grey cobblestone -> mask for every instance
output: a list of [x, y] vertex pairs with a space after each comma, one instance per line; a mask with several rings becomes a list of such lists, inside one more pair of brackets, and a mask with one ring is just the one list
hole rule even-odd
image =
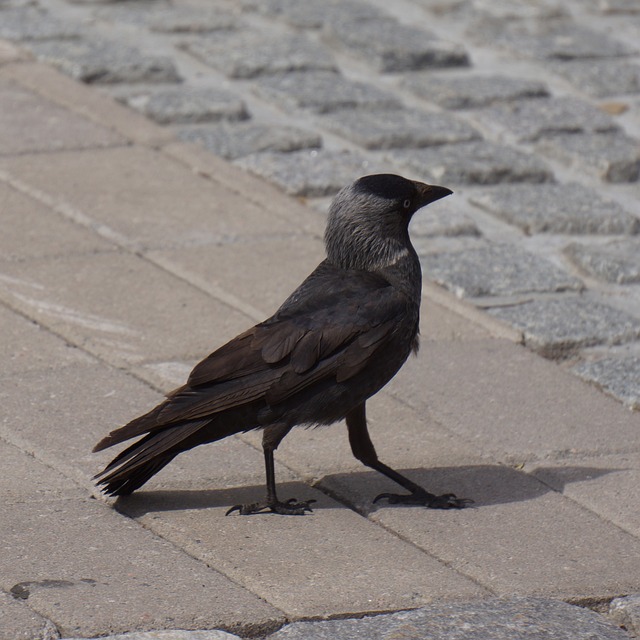
[[531, 638], [544, 638], [548, 640], [582, 640], [586, 638], [602, 640], [625, 640], [627, 636], [625, 632], [590, 610], [570, 605], [556, 600], [515, 598], [511, 599], [492, 599], [470, 603], [438, 603], [419, 609], [354, 620], [306, 621], [291, 623], [268, 637], [268, 640], [387, 640], [395, 639], [412, 640], [509, 640]]
[[347, 183], [364, 174], [380, 172], [383, 168], [360, 154], [352, 152], [338, 152], [326, 150], [300, 151], [286, 154], [265, 152], [248, 156], [237, 161], [238, 165], [277, 184], [291, 195], [309, 197], [321, 197], [334, 194]]
[[612, 183], [631, 182], [637, 181], [640, 176], [640, 146], [638, 142], [622, 134], [562, 134], [542, 140], [537, 146], [539, 150], [551, 157]]
[[633, 356], [613, 356], [594, 361], [584, 361], [573, 367], [573, 371], [581, 378], [595, 384], [623, 402], [627, 406], [632, 409], [640, 410], [640, 358]]
[[321, 120], [322, 126], [368, 149], [387, 149], [397, 147], [410, 148], [468, 141], [480, 138], [479, 132], [463, 121], [448, 114], [430, 113], [409, 109], [379, 110], [363, 111], [350, 109], [332, 113]]
[[202, 37], [194, 38], [184, 43], [183, 48], [207, 64], [219, 70], [231, 78], [251, 78], [262, 75], [281, 74], [294, 71], [318, 70], [331, 71], [337, 69], [329, 50], [301, 35], [292, 35], [275, 37], [265, 36], [256, 33], [240, 32], [236, 34], [230, 33], [212, 38]]
[[24, 40], [39, 40], [77, 38], [81, 33], [77, 28], [56, 19], [40, 8], [31, 6], [19, 7], [11, 7], [4, 9], [0, 6], [0, 38], [19, 41]]
[[459, 297], [513, 296], [525, 293], [579, 290], [583, 287], [580, 281], [544, 259], [509, 245], [491, 245], [462, 251], [425, 254], [420, 256], [424, 272], [428, 278], [444, 286]]
[[355, 55], [362, 58], [381, 72], [395, 72], [433, 68], [467, 66], [469, 62], [468, 55], [462, 46], [440, 40], [425, 30], [402, 25], [393, 20], [381, 20], [332, 21], [327, 25], [325, 33], [329, 43], [338, 42]]
[[118, 96], [120, 100], [159, 123], [166, 124], [190, 123], [245, 120], [249, 117], [244, 101], [236, 95], [224, 90], [212, 88], [205, 88], [181, 87], [173, 88], [151, 92], [147, 91], [140, 93], [134, 91], [124, 95]]
[[451, 204], [444, 200], [438, 207], [431, 210], [426, 209], [412, 219], [410, 230], [413, 243], [419, 253], [425, 253], [432, 250], [432, 238], [441, 237], [469, 237], [474, 238], [483, 235], [474, 220], [465, 213], [460, 211], [459, 205], [455, 203]]
[[[239, 636], [219, 630], [192, 631], [176, 629], [177, 630], [168, 630], [141, 632], [136, 632], [104, 636], [102, 640], [240, 640]], [[66, 638], [63, 640], [84, 640], [79, 638]]]
[[119, 45], [113, 42], [95, 40], [89, 41], [83, 40], [33, 42], [29, 47], [39, 59], [53, 64], [72, 77], [84, 82], [106, 84], [126, 82], [144, 82], [148, 83], [159, 82], [179, 82], [181, 78], [172, 60], [168, 57], [145, 55], [133, 47]]
[[306, 0], [302, 3], [298, 0], [241, 0], [242, 10], [253, 11], [274, 18], [281, 19], [292, 26], [302, 28], [320, 28], [328, 21], [357, 21], [375, 19], [383, 19], [390, 16], [375, 7], [365, 3], [348, 0]]
[[549, 63], [548, 68], [553, 72], [563, 77], [573, 84], [577, 89], [595, 97], [602, 97], [633, 94], [640, 93], [640, 66], [615, 59], [604, 59], [600, 60], [579, 60], [559, 62], [555, 61]]
[[222, 123], [215, 125], [179, 129], [178, 134], [181, 139], [198, 143], [217, 155], [229, 159], [235, 159], [252, 154], [265, 151], [280, 152], [286, 153], [306, 149], [315, 149], [322, 146], [322, 141], [319, 135], [296, 127], [276, 126], [253, 122], [243, 122], [234, 124]]
[[216, 8], [179, 6], [173, 6], [161, 4], [153, 4], [143, 1], [130, 0], [126, 2], [116, 2], [100, 8], [96, 12], [97, 17], [109, 21], [148, 27], [152, 31], [162, 33], [208, 33], [218, 31], [232, 30], [239, 26], [239, 22], [236, 16]]
[[607, 282], [619, 284], [636, 283], [640, 282], [640, 238], [625, 238], [602, 245], [590, 245], [579, 243], [572, 243], [566, 247], [565, 252], [574, 264], [587, 273]]
[[630, 633], [636, 636], [640, 636], [640, 594], [636, 594], [625, 597], [616, 598], [610, 603], [609, 614], [614, 621], [625, 628]]
[[487, 76], [472, 76], [462, 77], [428, 73], [410, 73], [403, 78], [402, 86], [418, 96], [448, 109], [467, 109], [487, 106], [494, 103], [510, 101], [523, 98], [545, 97], [549, 95], [545, 84], [539, 81], [495, 75]]
[[490, 0], [475, 0], [472, 6], [472, 10], [478, 15], [495, 20], [518, 20], [535, 18], [540, 19], [546, 19], [567, 16], [567, 10], [559, 0], [504, 0], [497, 2]]
[[584, 297], [568, 297], [557, 299], [542, 299], [511, 306], [490, 308], [488, 312], [523, 331], [526, 345], [548, 358], [562, 358], [576, 353], [579, 349], [590, 346], [607, 344], [612, 345], [639, 339], [640, 335], [640, 321], [627, 313]]
[[569, 97], [528, 100], [520, 100], [487, 108], [477, 113], [477, 117], [494, 125], [498, 125], [510, 131], [520, 142], [531, 142], [562, 133], [598, 133], [615, 131], [617, 126], [613, 119], [601, 110], [584, 101]]
[[256, 90], [264, 97], [275, 102], [285, 109], [292, 108], [308, 109], [320, 113], [325, 113], [347, 108], [396, 108], [401, 106], [400, 101], [393, 94], [385, 92], [371, 85], [347, 79], [339, 74], [324, 72], [292, 73], [259, 79], [255, 84]]
[[487, 45], [504, 47], [520, 56], [529, 56], [540, 59], [550, 59], [567, 60], [585, 58], [600, 58], [630, 55], [635, 52], [631, 48], [605, 34], [580, 26], [567, 19], [534, 20], [503, 22], [497, 20], [477, 23], [466, 32], [473, 39]]
[[490, 188], [470, 196], [471, 202], [503, 220], [518, 227], [528, 234], [543, 233], [587, 234], [634, 234], [640, 232], [640, 219], [624, 210], [619, 204], [602, 198], [597, 193], [578, 184], [507, 185]]
[[605, 14], [612, 13], [628, 13], [632, 14], [636, 13], [640, 13], [640, 5], [634, 0], [591, 0], [594, 9], [598, 10]]
[[482, 141], [474, 142], [420, 149], [414, 151], [400, 150], [390, 152], [390, 159], [396, 163], [418, 173], [429, 182], [452, 185], [464, 184], [491, 185], [501, 183], [524, 182], [539, 183], [553, 179], [551, 171], [538, 157], [501, 145]]

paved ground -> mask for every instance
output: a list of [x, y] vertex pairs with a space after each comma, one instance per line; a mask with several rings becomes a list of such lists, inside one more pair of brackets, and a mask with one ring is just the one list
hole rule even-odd
[[[637, 147], [622, 135], [638, 136], [638, 75], [630, 68], [638, 16], [634, 2], [601, 0], [568, 20], [553, 2], [398, 2], [408, 23], [426, 25], [440, 37], [426, 40], [378, 15], [381, 3], [306, 3], [304, 12], [285, 2], [242, 3], [245, 13], [210, 11], [183, 3], [142, 13], [133, 3], [72, 5], [52, 0], [39, 7], [0, 2], [0, 37], [19, 41], [22, 49], [0, 43], [0, 300], [1, 398], [0, 638], [78, 638], [147, 630], [225, 630], [243, 636], [301, 637], [492, 637], [623, 638], [640, 627], [640, 593], [640, 415], [624, 406], [637, 404], [638, 287], [637, 280]], [[371, 497], [390, 487], [351, 459], [343, 428], [293, 433], [278, 452], [278, 471], [285, 493], [319, 500], [314, 514], [303, 518], [223, 517], [227, 506], [262, 494], [262, 464], [257, 438], [249, 435], [183, 455], [138, 494], [114, 505], [97, 496], [89, 480], [111, 454], [91, 455], [91, 446], [110, 429], [146, 409], [180, 381], [196, 359], [274, 309], [320, 258], [325, 197], [346, 180], [379, 166], [454, 186], [457, 195], [420, 214], [413, 231], [428, 275], [470, 302], [429, 283], [424, 288], [423, 349], [371, 404], [372, 433], [383, 458], [431, 488], [475, 498], [475, 508], [453, 513], [371, 505]], [[167, 124], [157, 124], [30, 57], [57, 61], [68, 74], [93, 83], [111, 81], [108, 90]], [[152, 637], [199, 640], [227, 637], [221, 632], [173, 633]], [[239, 167], [175, 136], [206, 142]], [[575, 375], [575, 371], [610, 388], [613, 398]], [[97, 34], [113, 43], [88, 56]], [[580, 74], [601, 65], [609, 69], [585, 81]], [[194, 31], [212, 29], [225, 45]], [[486, 70], [510, 77], [486, 82]], [[418, 610], [354, 620], [364, 614]], [[436, 74], [417, 67], [451, 65]], [[566, 71], [582, 92], [556, 75]], [[389, 53], [378, 30], [389, 34]], [[584, 151], [602, 143], [602, 154]]]

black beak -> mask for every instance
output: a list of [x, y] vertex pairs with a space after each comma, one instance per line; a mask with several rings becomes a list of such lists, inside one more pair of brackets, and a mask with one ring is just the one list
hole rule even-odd
[[416, 187], [418, 194], [418, 201], [419, 203], [418, 208], [422, 207], [428, 204], [452, 194], [453, 192], [449, 189], [445, 187], [433, 185], [430, 185], [416, 181], [414, 184]]

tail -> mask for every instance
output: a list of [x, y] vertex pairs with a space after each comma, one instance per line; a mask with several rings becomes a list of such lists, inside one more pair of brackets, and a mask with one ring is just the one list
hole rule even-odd
[[150, 433], [123, 451], [112, 460], [101, 473], [97, 474], [94, 478], [105, 494], [115, 496], [128, 495], [139, 488], [171, 461], [177, 454], [191, 447], [185, 447], [183, 443], [187, 438], [200, 429], [212, 420], [199, 420], [168, 427], [162, 430]]

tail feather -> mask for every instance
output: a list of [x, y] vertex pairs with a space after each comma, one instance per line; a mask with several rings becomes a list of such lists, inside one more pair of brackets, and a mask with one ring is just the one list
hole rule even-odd
[[171, 461], [177, 455], [177, 451], [175, 454], [168, 454], [151, 460], [144, 464], [131, 469], [125, 468], [121, 468], [101, 479], [98, 484], [102, 486], [102, 490], [105, 494], [113, 496], [120, 496], [129, 495], [139, 488]]

